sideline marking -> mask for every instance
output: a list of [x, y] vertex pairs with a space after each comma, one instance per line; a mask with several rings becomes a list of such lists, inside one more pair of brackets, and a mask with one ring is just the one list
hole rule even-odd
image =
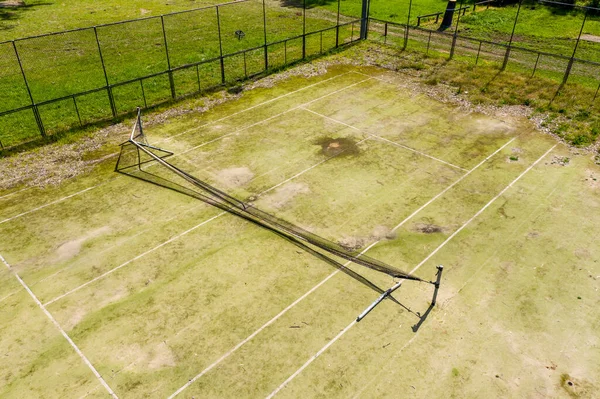
[[0, 259], [5, 265], [14, 275], [19, 282], [25, 289], [38, 306], [50, 320], [72, 347], [89, 368], [104, 387], [113, 398], [118, 399], [117, 395], [114, 392], [99, 373], [89, 360], [82, 352], [64, 330], [42, 303], [39, 300], [27, 285], [5, 259], [1, 254]]
[[118, 270], [140, 258], [158, 249], [183, 236], [221, 216], [227, 212], [222, 212], [185, 231], [154, 247], [144, 252], [114, 268], [98, 276], [75, 288], [45, 303], [44, 306], [48, 306], [57, 301], [73, 293]]
[[107, 181], [80, 191], [59, 199], [27, 211], [0, 221], [0, 224], [2, 224], [23, 216], [28, 214], [42, 209], [57, 203], [59, 203], [73, 197], [86, 192], [114, 180], [114, 178]]
[[[458, 229], [416, 266], [410, 273], [411, 275], [447, 244], [451, 240], [472, 222], [476, 218], [526, 174], [553, 150], [558, 144], [555, 144], [508, 185], [502, 190], [486, 204], [474, 215]], [[357, 323], [354, 319], [346, 328], [330, 341], [281, 384], [265, 398], [269, 399], [272, 398], [307, 367], [346, 332]]]
[[334, 118], [325, 115], [309, 109], [302, 107], [302, 109], [314, 114], [332, 121], [333, 122], [340, 124], [376, 139], [384, 141], [388, 143], [418, 154], [431, 159], [442, 163], [454, 168], [467, 172], [468, 170], [462, 167], [453, 164], [420, 151], [407, 146], [384, 138], [376, 134], [369, 133], [362, 130], [354, 126]]
[[[183, 236], [221, 216], [228, 213], [224, 211], [179, 234], [156, 246], [108, 271], [65, 293], [45, 303], [44, 306], [48, 306], [57, 301], [106, 276], [140, 258]], [[311, 170], [343, 153], [341, 152], [337, 154], [319, 162], [316, 164], [311, 166], [270, 188], [262, 192], [256, 195], [260, 196], [272, 190], [272, 189], [280, 186]]]
[[0, 196], [0, 200], [4, 200], [4, 199], [9, 197], [13, 195], [29, 189], [32, 188], [29, 186], [15, 191], [4, 195]]
[[196, 146], [190, 148], [182, 152], [175, 155], [176, 156], [182, 155], [199, 148], [217, 141], [240, 132], [247, 130], [253, 127], [264, 123], [293, 111], [300, 109], [304, 109], [303, 107], [307, 105], [311, 104], [324, 98], [338, 93], [352, 87], [370, 80], [372, 79], [370, 78], [354, 83], [324, 95], [305, 103], [296, 106], [260, 121], [254, 123], [237, 129], [231, 132], [215, 138], [207, 142], [204, 142]]
[[[272, 324], [291, 309], [337, 274], [340, 270], [336, 270], [330, 274], [308, 291], [251, 334], [194, 377], [172, 394], [169, 399], [173, 398], [183, 391], [193, 383], [230, 356], [241, 347], [252, 339], [266, 328]], [[391, 230], [395, 231], [403, 225], [426, 207], [436, 200], [482, 165], [488, 160], [514, 141], [517, 137], [514, 137], [483, 160], [469, 171], [424, 204], [416, 210]], [[374, 242], [364, 249], [360, 254], [361, 255], [365, 253], [381, 241], [379, 240]], [[348, 261], [343, 266], [349, 265], [352, 262]]]
[[[473, 273], [457, 291], [456, 289], [456, 294], [444, 301], [444, 303], [448, 303], [453, 298], [461, 292], [489, 262], [499, 251], [497, 248], [481, 265], [478, 269], [473, 272]], [[384, 366], [379, 369], [381, 371], [393, 360], [408, 346], [409, 346], [416, 337], [420, 330], [414, 334], [412, 338], [408, 341], [395, 353], [387, 360]], [[365, 384], [362, 384], [362, 389], [356, 392], [352, 399], [356, 399], [360, 397], [365, 390], [378, 378], [381, 373], [382, 372], [377, 372], [371, 380]], [[531, 220], [524, 220], [515, 228], [511, 232], [510, 237], [512, 237], [516, 232], [520, 230], [522, 226]], [[532, 216], [535, 212], [536, 218], [542, 213], [538, 212], [539, 208], [548, 204], [541, 203], [531, 212]], [[546, 199], [553, 194], [554, 190], [553, 191]]]
[[[46, 204], [0, 221], [0, 224], [2, 224], [55, 204], [84, 193], [90, 190], [97, 188], [122, 176], [117, 176], [106, 181], [51, 202]], [[310, 85], [264, 102], [238, 112], [210, 122], [194, 129], [199, 129], [212, 123], [220, 121], [255, 108], [305, 89], [351, 73], [359, 73], [355, 72], [347, 72]], [[272, 117], [248, 126], [237, 129], [230, 133], [219, 137], [210, 141], [197, 146], [175, 155], [176, 156], [182, 155], [192, 150], [203, 146], [233, 134], [274, 118]], [[327, 95], [324, 96], [281, 113], [275, 116], [280, 116], [284, 114], [300, 107], [311, 103], [327, 96]], [[192, 129], [187, 131], [158, 141], [156, 142], [159, 143], [186, 133], [193, 131]], [[353, 84], [346, 87], [328, 94], [333, 94], [357, 84]], [[358, 84], [375, 78], [370, 77], [359, 82]], [[114, 153], [110, 156], [118, 155], [118, 153]], [[9, 194], [5, 196], [12, 195], [13, 194]]]

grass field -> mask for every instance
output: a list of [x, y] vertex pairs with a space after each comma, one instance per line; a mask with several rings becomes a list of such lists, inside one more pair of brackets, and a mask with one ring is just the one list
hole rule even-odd
[[[535, 397], [593, 397], [600, 387], [598, 288], [600, 254], [596, 244], [600, 222], [600, 169], [587, 153], [578, 155], [549, 136], [537, 132], [529, 120], [504, 114], [487, 116], [433, 100], [407, 84], [404, 75], [379, 69], [337, 66], [320, 76], [289, 78], [272, 87], [244, 92], [240, 98], [207, 111], [168, 118], [145, 127], [151, 143], [176, 152], [170, 161], [214, 185], [241, 198], [255, 197], [253, 204], [330, 239], [361, 249], [369, 248], [367, 254], [430, 280], [438, 263], [445, 266], [438, 306], [428, 309], [433, 287], [409, 281], [394, 295], [406, 308], [386, 300], [359, 324], [354, 318], [379, 294], [273, 234], [180, 193], [114, 172], [115, 156], [99, 162], [93, 171], [46, 189], [18, 187], [0, 191], [0, 255], [5, 266], [0, 273], [0, 352], [0, 395], [4, 398], [43, 397], [175, 397]], [[350, 264], [351, 268], [384, 289], [393, 284], [392, 278]], [[96, 157], [118, 152], [116, 145], [94, 151]], [[145, 172], [159, 174], [160, 167], [148, 164]], [[125, 129], [117, 134], [125, 140], [129, 132]]]
[[[118, 1], [93, 2], [78, 0], [67, 3], [32, 1], [24, 7], [0, 8], [0, 41], [70, 29], [87, 28], [83, 30], [11, 42], [0, 43], [0, 91], [6, 94], [0, 109], [0, 150], [53, 139], [53, 135], [75, 130], [93, 123], [102, 123], [131, 112], [138, 106], [150, 107], [216, 88], [224, 83], [234, 85], [254, 74], [272, 71], [303, 59], [302, 47], [306, 45], [306, 57], [315, 56], [358, 38], [359, 23], [342, 26], [336, 34], [338, 3], [334, 1], [306, 1], [306, 23], [303, 27], [303, 3], [298, 1], [255, 0], [220, 6], [218, 25], [216, 8], [188, 10], [217, 3], [210, 1], [129, 2], [125, 5]], [[554, 54], [560, 57], [513, 49], [508, 69], [527, 75], [532, 73], [561, 82], [583, 22], [583, 12], [526, 4], [521, 10], [512, 43], [517, 47]], [[473, 40], [458, 39], [456, 58], [488, 58], [501, 63], [512, 32], [516, 5], [469, 12], [460, 19], [459, 34]], [[580, 41], [575, 56], [583, 60], [599, 62], [600, 19], [597, 15], [589, 14], [583, 32], [585, 40]], [[406, 23], [409, 4], [378, 0], [371, 3], [371, 17]], [[571, 69], [571, 80], [591, 90], [598, 89], [598, 65], [576, 62]], [[411, 24], [416, 24], [417, 15], [442, 11], [447, 4], [440, 0], [422, 0], [413, 3]], [[361, 16], [362, 1], [345, 0], [339, 2], [340, 22], [346, 23]], [[409, 41], [409, 47], [430, 53], [426, 32], [421, 32], [421, 37]], [[452, 38], [433, 36], [441, 55], [447, 56]], [[263, 44], [293, 38], [297, 38], [269, 46], [266, 64]], [[330, 30], [307, 37], [305, 42], [297, 36], [304, 32], [317, 32], [323, 29]], [[217, 57], [253, 49], [224, 59], [223, 70]], [[423, 21], [423, 27], [434, 30], [439, 27], [431, 21]], [[241, 29], [246, 36], [240, 40], [233, 33]], [[499, 44], [481, 45], [480, 40], [489, 40]], [[391, 32], [398, 40], [404, 36], [401, 32]], [[29, 107], [37, 103], [38, 115]], [[22, 63], [26, 84], [18, 62]], [[130, 20], [122, 24], [111, 23]]]

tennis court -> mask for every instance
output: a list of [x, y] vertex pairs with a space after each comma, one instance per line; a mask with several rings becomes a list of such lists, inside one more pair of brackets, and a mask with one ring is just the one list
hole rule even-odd
[[[432, 281], [439, 263], [445, 266], [437, 307], [430, 308], [433, 286], [409, 280], [393, 295], [401, 304], [386, 299], [359, 324], [354, 320], [380, 293], [277, 235], [165, 185], [160, 164], [145, 165], [146, 180], [114, 172], [116, 156], [108, 158], [89, 173], [52, 188], [0, 192], [0, 253], [7, 267], [0, 270], [0, 349], [6, 354], [0, 367], [5, 383], [1, 397], [85, 397], [389, 397], [440, 397], [452, 392], [480, 397], [542, 389], [545, 393], [590, 391], [600, 363], [589, 345], [597, 345], [597, 297], [600, 254], [591, 233], [599, 217], [582, 215], [582, 210], [600, 207], [599, 190], [583, 176], [598, 172], [586, 157], [573, 158], [567, 168], [551, 161], [569, 155], [568, 149], [536, 131], [526, 119], [487, 116], [438, 102], [406, 85], [401, 74], [370, 68], [338, 66], [319, 76], [290, 78], [266, 88], [252, 90], [205, 113], [194, 112], [144, 126], [149, 143], [173, 152], [168, 161], [223, 191], [320, 236]], [[384, 291], [397, 280], [351, 263], [347, 267]], [[561, 387], [563, 374], [576, 386]], [[564, 227], [575, 219], [579, 228]]]

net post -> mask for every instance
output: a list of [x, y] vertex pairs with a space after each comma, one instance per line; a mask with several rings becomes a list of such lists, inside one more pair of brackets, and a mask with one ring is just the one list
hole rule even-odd
[[437, 276], [435, 284], [435, 288], [432, 301], [430, 306], [435, 306], [437, 299], [438, 291], [440, 286], [443, 269], [443, 265], [438, 265], [437, 268]]

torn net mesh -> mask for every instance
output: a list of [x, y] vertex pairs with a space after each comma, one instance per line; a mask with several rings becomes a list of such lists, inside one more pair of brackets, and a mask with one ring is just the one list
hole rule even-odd
[[382, 290], [336, 261], [308, 246], [306, 244], [319, 248], [338, 257], [396, 278], [423, 281], [419, 278], [386, 263], [358, 252], [350, 250], [337, 243], [310, 232], [301, 227], [263, 211], [250, 204], [240, 200], [197, 178], [166, 160], [172, 153], [166, 150], [150, 145], [144, 135], [140, 115], [138, 111], [138, 118], [129, 140], [123, 144], [116, 169], [128, 175], [162, 187], [177, 191], [198, 199], [267, 229], [274, 233], [291, 241], [296, 245], [301, 246], [310, 253], [351, 275], [380, 292]]

